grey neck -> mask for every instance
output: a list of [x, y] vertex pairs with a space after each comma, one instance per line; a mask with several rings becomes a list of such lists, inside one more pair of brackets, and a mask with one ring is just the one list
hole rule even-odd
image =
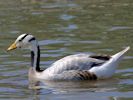
[[36, 71], [41, 72], [42, 70], [40, 68], [40, 47], [38, 45], [32, 50], [31, 51], [31, 66], [35, 68]]

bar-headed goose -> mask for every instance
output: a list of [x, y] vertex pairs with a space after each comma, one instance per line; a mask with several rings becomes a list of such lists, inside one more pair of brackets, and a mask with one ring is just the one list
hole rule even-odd
[[48, 68], [45, 70], [41, 70], [39, 64], [40, 66], [40, 51], [38, 43], [36, 39], [33, 35], [27, 34], [21, 34], [16, 40], [7, 50], [9, 51], [18, 48], [29, 48], [31, 52], [31, 67], [29, 71], [29, 77], [33, 77], [37, 79], [38, 80], [77, 80], [91, 80], [102, 79], [111, 77], [114, 73], [117, 67], [119, 62], [122, 58], [125, 52], [126, 53], [130, 48], [131, 47], [126, 47], [125, 49], [114, 55], [110, 56], [103, 55], [105, 56], [100, 55], [96, 55], [82, 54], [70, 55], [63, 58], [59, 60], [54, 63]]

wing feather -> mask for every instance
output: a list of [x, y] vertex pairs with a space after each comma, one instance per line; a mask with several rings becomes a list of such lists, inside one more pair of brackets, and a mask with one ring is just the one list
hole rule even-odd
[[73, 55], [67, 56], [57, 61], [53, 64], [51, 64], [53, 65], [44, 71], [48, 71], [49, 74], [60, 74], [64, 72], [65, 71], [75, 70], [79, 71], [84, 70], [88, 70], [93, 67], [96, 66], [103, 64], [106, 60], [100, 59], [96, 59], [101, 57], [96, 57], [95, 55], [95, 57], [91, 55], [87, 54], [75, 54], [77, 55]]
[[97, 76], [93, 73], [85, 70], [81, 71], [75, 70], [71, 70], [69, 71], [64, 71], [63, 73], [55, 75], [54, 78], [54, 80], [59, 80], [57, 79], [62, 80], [97, 80]]

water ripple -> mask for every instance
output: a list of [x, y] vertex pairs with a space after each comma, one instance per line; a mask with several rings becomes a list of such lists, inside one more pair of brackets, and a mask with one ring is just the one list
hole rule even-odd
[[57, 40], [41, 40], [43, 41], [39, 41], [39, 45], [44, 45], [57, 44], [61, 44], [66, 42], [67, 41]]
[[133, 29], [133, 27], [121, 26], [115, 26], [111, 28], [107, 31], [111, 31], [122, 30], [129, 29]]

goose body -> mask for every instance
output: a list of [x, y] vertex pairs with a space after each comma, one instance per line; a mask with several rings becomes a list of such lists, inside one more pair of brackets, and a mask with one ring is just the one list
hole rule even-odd
[[38, 80], [94, 80], [108, 78], [112, 76], [115, 72], [115, 71], [118, 66], [119, 62], [122, 58], [125, 53], [131, 48], [129, 47], [128, 47], [112, 56], [103, 55], [85, 54], [79, 54], [67, 56], [59, 60], [54, 63], [48, 68], [45, 70], [41, 70], [39, 66], [40, 60], [40, 51], [39, 46], [37, 41], [33, 35], [25, 34], [21, 34], [16, 40], [7, 50], [9, 51], [18, 48], [29, 48], [31, 51], [31, 67], [29, 71], [29, 77], [32, 77]]

